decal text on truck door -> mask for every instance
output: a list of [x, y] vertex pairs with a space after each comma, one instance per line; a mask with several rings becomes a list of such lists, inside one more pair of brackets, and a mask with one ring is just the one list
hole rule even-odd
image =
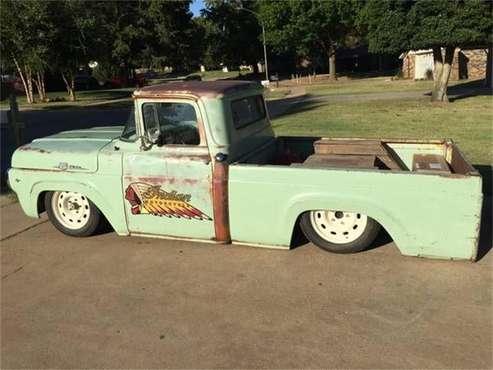
[[200, 220], [211, 220], [213, 219], [190, 204], [191, 194], [181, 194], [175, 191], [168, 192], [164, 190], [158, 185], [152, 185], [144, 183], [136, 182], [128, 185], [125, 191], [125, 199], [131, 204], [131, 211], [133, 215], [148, 214], [156, 216], [165, 216], [169, 218], [180, 218]]

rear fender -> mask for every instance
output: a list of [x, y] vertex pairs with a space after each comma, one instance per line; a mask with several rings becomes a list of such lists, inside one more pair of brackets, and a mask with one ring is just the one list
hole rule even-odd
[[379, 203], [373, 201], [366, 198], [348, 197], [341, 195], [322, 193], [307, 193], [294, 198], [289, 202], [284, 212], [289, 223], [290, 230], [293, 230], [296, 222], [300, 215], [308, 211], [328, 209], [362, 213], [374, 219], [387, 231], [394, 241], [402, 254], [414, 254], [412, 250], [407, 250], [398, 244], [407, 244], [399, 242], [405, 240], [408, 233], [403, 223], [395, 217]]

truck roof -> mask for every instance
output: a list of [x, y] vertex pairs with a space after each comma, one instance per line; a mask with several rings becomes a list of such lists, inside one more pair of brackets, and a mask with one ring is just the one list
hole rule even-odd
[[257, 82], [233, 80], [218, 80], [216, 81], [194, 81], [172, 82], [143, 87], [135, 91], [133, 95], [138, 98], [143, 97], [153, 98], [156, 97], [162, 97], [172, 95], [191, 95], [197, 97], [217, 97], [223, 95], [251, 89], [263, 89], [262, 85]]

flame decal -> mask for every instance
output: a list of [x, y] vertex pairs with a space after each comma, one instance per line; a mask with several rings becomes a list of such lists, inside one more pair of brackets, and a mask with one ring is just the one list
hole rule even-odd
[[144, 183], [132, 183], [125, 189], [125, 199], [131, 204], [131, 211], [133, 215], [144, 214], [150, 214], [156, 216], [165, 216], [169, 218], [180, 218], [200, 220], [211, 220], [213, 219], [190, 204], [191, 195], [187, 194], [181, 194], [174, 191], [168, 192], [164, 190], [158, 185], [152, 185]]

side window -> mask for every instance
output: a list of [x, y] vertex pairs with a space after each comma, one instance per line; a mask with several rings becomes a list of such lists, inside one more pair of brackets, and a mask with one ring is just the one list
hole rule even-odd
[[231, 104], [231, 108], [233, 117], [233, 122], [236, 129], [242, 128], [258, 121], [265, 118], [266, 114], [263, 99], [261, 95], [255, 95], [233, 101]]
[[157, 127], [159, 123], [156, 114], [156, 107], [154, 103], [150, 103], [152, 104], [144, 104], [143, 106], [143, 110], [144, 126], [146, 131], [150, 130]]
[[146, 130], [152, 129], [155, 125], [159, 125], [161, 136], [161, 141], [163, 145], [200, 145], [200, 137], [196, 113], [193, 105], [186, 103], [156, 103], [144, 103], [142, 107], [142, 113], [144, 122], [144, 126]]

